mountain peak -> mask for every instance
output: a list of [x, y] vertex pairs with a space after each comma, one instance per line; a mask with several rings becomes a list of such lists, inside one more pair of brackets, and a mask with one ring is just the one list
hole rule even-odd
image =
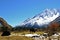
[[54, 20], [59, 16], [60, 16], [60, 10], [56, 9], [45, 9], [44, 11], [37, 15], [36, 15], [32, 18], [28, 20], [27, 18], [27, 21], [23, 22], [22, 25], [26, 25], [26, 24], [30, 25], [28, 24], [33, 25], [34, 25], [36, 22], [39, 26], [47, 24]]
[[58, 9], [45, 9], [41, 14], [41, 15], [46, 16], [51, 16], [55, 15], [59, 12]]

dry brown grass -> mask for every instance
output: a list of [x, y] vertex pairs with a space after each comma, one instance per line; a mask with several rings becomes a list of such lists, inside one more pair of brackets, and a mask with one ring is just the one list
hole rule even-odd
[[[35, 40], [32, 38], [30, 38], [22, 36], [1, 36], [2, 32], [0, 32], [0, 40]], [[21, 34], [21, 35], [33, 33], [32, 34], [35, 32], [24, 31], [22, 32], [11, 32], [11, 34], [19, 34], [17, 35]], [[44, 33], [42, 32], [36, 32], [34, 33], [40, 34]]]
[[16, 36], [0, 36], [0, 40], [34, 40], [31, 38], [26, 37]]
[[32, 34], [36, 33], [37, 34], [41, 34], [45, 33], [40, 31], [34, 32], [27, 31], [24, 31], [20, 32], [11, 32], [11, 34], [19, 34], [23, 35], [28, 34]]

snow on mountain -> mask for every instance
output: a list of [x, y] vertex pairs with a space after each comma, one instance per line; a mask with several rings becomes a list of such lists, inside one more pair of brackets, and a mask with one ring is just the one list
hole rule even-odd
[[23, 25], [29, 25], [27, 24], [34, 25], [36, 22], [39, 26], [42, 25], [48, 24], [54, 20], [58, 17], [60, 16], [60, 11], [57, 9], [45, 9], [44, 11], [30, 19], [29, 18], [22, 23], [20, 24]]

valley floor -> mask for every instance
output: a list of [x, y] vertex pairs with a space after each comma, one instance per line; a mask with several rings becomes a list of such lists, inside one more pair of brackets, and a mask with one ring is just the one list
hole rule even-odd
[[[0, 40], [50, 40], [51, 39], [51, 40], [55, 40], [56, 39], [56, 40], [60, 40], [60, 36], [59, 37], [55, 37], [55, 36], [57, 36], [56, 33], [54, 37], [51, 36], [51, 37], [47, 37], [46, 39], [45, 37], [41, 36], [40, 37], [33, 37], [32, 39], [31, 37], [22, 36], [26, 34], [38, 34], [39, 35], [39, 34], [43, 34], [44, 32], [36, 32], [34, 33], [34, 32], [30, 32], [28, 31], [28, 32], [25, 32], [25, 31], [24, 32], [11, 32], [11, 35], [10, 36], [1, 36], [2, 33], [0, 32]], [[21, 35], [19, 36], [19, 35]], [[54, 37], [55, 37], [55, 38]]]
[[0, 36], [0, 40], [34, 40], [31, 38], [19, 36]]

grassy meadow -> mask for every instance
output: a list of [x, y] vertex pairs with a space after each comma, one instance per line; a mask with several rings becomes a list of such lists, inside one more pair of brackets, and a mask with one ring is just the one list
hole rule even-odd
[[31, 38], [19, 36], [0, 36], [0, 40], [34, 40]]
[[[35, 40], [32, 38], [26, 37], [24, 36], [1, 36], [2, 32], [0, 32], [0, 40]], [[14, 34], [18, 34], [16, 35], [21, 34], [23, 35], [24, 34], [28, 32], [21, 32], [23, 33], [19, 32], [11, 32], [11, 35]]]
[[[1, 36], [2, 32], [0, 32], [0, 40], [35, 40], [33, 38], [22, 36], [18, 36], [20, 33], [20, 35], [31, 34], [29, 33], [34, 34], [34, 32], [25, 31], [22, 32], [11, 32], [11, 35], [13, 34], [17, 34], [17, 36], [5, 36]], [[43, 34], [43, 32], [35, 32], [35, 33], [39, 34]]]
[[28, 34], [43, 34], [45, 32], [39, 31], [34, 32], [26, 31], [22, 31], [20, 32], [11, 32], [11, 34], [19, 34], [23, 35]]

